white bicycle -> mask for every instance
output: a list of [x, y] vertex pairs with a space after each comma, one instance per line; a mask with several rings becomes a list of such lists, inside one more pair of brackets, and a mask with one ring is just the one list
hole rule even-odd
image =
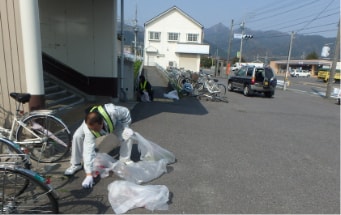
[[69, 152], [71, 144], [71, 134], [68, 128], [63, 121], [54, 115], [52, 110], [39, 110], [26, 113], [23, 113], [23, 105], [30, 100], [31, 95], [27, 93], [10, 93], [10, 95], [16, 102], [16, 114], [13, 115], [12, 124], [10, 129], [0, 127], [0, 136], [8, 139], [14, 142], [16, 147], [20, 148], [24, 152], [30, 156], [31, 158], [39, 163], [52, 163], [57, 161], [64, 157]]

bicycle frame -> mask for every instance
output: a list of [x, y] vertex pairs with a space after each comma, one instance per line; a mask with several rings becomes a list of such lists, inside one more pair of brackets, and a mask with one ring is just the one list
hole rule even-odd
[[[204, 74], [200, 74], [202, 75], [199, 75], [198, 83], [202, 83], [203, 84], [203, 88], [207, 90], [210, 94], [219, 93], [220, 91], [217, 86], [217, 85], [214, 81], [210, 76], [211, 75]], [[209, 82], [211, 81], [212, 83]]]
[[[11, 129], [7, 129], [2, 127], [0, 127], [0, 136], [4, 137], [9, 139], [15, 143], [21, 145], [26, 145], [39, 143], [43, 143], [49, 138], [66, 147], [67, 147], [67, 144], [66, 144], [52, 133], [49, 131], [45, 129], [40, 125], [38, 123], [34, 123], [34, 127], [30, 127], [34, 130], [29, 129], [25, 123], [23, 123], [23, 121], [26, 117], [34, 115], [39, 115], [37, 114], [48, 116], [49, 116], [53, 118], [56, 118], [51, 115], [49, 115], [53, 112], [49, 110], [44, 110], [34, 111], [30, 113], [22, 115], [21, 117], [17, 117], [20, 116], [20, 104], [21, 103], [17, 104], [16, 113], [13, 117], [12, 122]], [[17, 141], [15, 136], [14, 135], [15, 128], [19, 127], [20, 126], [21, 126], [27, 131], [35, 137], [34, 139], [25, 139], [25, 141]], [[46, 134], [47, 137], [42, 138], [37, 135], [36, 133], [37, 131], [41, 133], [42, 134]], [[4, 132], [7, 135], [3, 135]]]

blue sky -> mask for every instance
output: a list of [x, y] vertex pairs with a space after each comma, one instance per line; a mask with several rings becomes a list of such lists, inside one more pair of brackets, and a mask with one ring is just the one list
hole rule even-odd
[[[245, 20], [245, 27], [254, 30], [261, 30], [265, 31], [272, 30], [276, 30], [289, 33], [293, 31], [299, 34], [312, 35], [321, 35], [327, 37], [336, 37], [337, 31], [337, 26], [340, 15], [340, 0], [124, 0], [124, 12], [125, 22], [130, 25], [135, 18], [135, 10], [137, 5], [137, 18], [138, 24], [142, 26], [148, 20], [174, 6], [176, 6], [182, 10], [200, 23], [206, 28], [211, 27], [216, 24], [221, 23], [230, 28], [232, 18], [235, 24], [233, 28], [235, 32], [240, 31], [239, 24]], [[121, 0], [118, 0], [118, 10], [120, 13], [120, 4]]]

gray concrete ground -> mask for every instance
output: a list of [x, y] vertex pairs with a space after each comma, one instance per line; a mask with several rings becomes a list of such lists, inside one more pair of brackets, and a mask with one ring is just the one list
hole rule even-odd
[[[147, 184], [166, 185], [172, 193], [168, 211], [157, 211], [153, 213], [180, 214], [214, 214], [223, 213], [227, 214], [274, 213], [286, 214], [295, 213], [313, 214], [324, 213], [340, 213], [340, 207], [340, 132], [340, 106], [336, 105], [334, 100], [327, 100], [314, 96], [277, 90], [274, 99], [267, 99], [260, 95], [245, 97], [239, 92], [228, 93], [229, 103], [219, 103], [199, 101], [194, 98], [185, 98], [175, 101], [163, 98], [163, 93], [170, 91], [167, 81], [158, 73], [149, 69], [146, 76], [154, 86], [155, 94], [155, 101], [151, 103], [137, 103], [133, 102], [119, 104], [127, 106], [132, 110], [132, 128], [147, 138], [174, 153], [177, 159], [176, 163], [168, 166], [168, 173]], [[109, 202], [107, 186], [112, 182], [120, 179], [115, 175], [99, 180], [92, 190], [81, 189], [81, 183], [84, 178], [84, 172], [80, 171], [72, 177], [64, 177], [63, 172], [69, 164], [69, 156], [60, 163], [59, 169], [52, 171], [52, 182], [60, 196], [59, 204], [61, 213], [94, 214], [114, 214]], [[90, 104], [83, 104], [60, 114], [72, 131], [80, 124], [83, 117], [83, 110]], [[99, 148], [114, 156], [117, 152], [112, 145], [113, 140], [109, 137]], [[128, 214], [148, 214], [152, 212], [143, 208], [127, 211]], [[97, 102], [104, 103], [109, 101], [105, 99]]]

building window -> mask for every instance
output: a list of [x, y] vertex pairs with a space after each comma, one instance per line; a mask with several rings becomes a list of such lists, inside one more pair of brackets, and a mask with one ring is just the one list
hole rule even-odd
[[179, 33], [177, 33], [169, 32], [168, 35], [168, 41], [178, 41], [179, 39]]
[[149, 40], [155, 40], [160, 41], [160, 38], [161, 32], [149, 32]]
[[187, 41], [192, 42], [198, 42], [198, 34], [187, 34]]

